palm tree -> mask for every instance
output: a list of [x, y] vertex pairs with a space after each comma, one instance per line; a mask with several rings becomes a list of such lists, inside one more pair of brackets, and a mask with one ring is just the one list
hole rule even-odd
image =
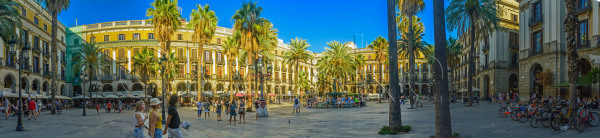
[[[166, 66], [166, 68], [164, 74], [165, 80], [168, 84], [168, 82], [172, 82], [176, 77], [181, 77], [183, 76], [179, 76], [179, 69], [180, 67], [178, 63], [178, 57], [177, 57], [175, 52], [170, 52], [167, 57]], [[168, 90], [172, 90], [171, 86], [167, 84], [167, 88]]]
[[[567, 34], [566, 38], [567, 42], [567, 49], [568, 55], [569, 71], [568, 76], [570, 85], [569, 86], [569, 98], [572, 102], [577, 100], [577, 83], [579, 75], [579, 57], [576, 46], [577, 46], [576, 39], [577, 41], [578, 19], [577, 15], [575, 11], [577, 0], [565, 0], [566, 8], [567, 12], [566, 14], [566, 18], [564, 22], [565, 26], [564, 30], [565, 30]], [[578, 105], [572, 104], [572, 108], [576, 108]]]
[[472, 106], [472, 99], [473, 95], [472, 91], [473, 85], [472, 78], [474, 74], [475, 66], [473, 60], [475, 53], [475, 43], [483, 38], [487, 37], [491, 32], [497, 28], [499, 20], [497, 16], [497, 9], [495, 0], [453, 0], [448, 7], [446, 11], [447, 19], [446, 17], [448, 23], [447, 26], [450, 30], [457, 30], [457, 35], [464, 39], [470, 40], [469, 64], [468, 75], [468, 85], [469, 106]]
[[[325, 74], [334, 80], [333, 83], [336, 84], [337, 80], [355, 73], [356, 67], [353, 61], [354, 57], [349, 53], [350, 47], [345, 46], [347, 43], [341, 43], [337, 41], [332, 41], [327, 43], [328, 47], [329, 46], [323, 54], [317, 63], [318, 68], [319, 72]], [[334, 87], [336, 88], [332, 88], [337, 91], [340, 88]]]
[[[297, 73], [296, 76], [296, 88], [299, 88], [299, 80], [298, 82], [300, 75], [299, 66], [300, 62], [306, 62], [314, 58], [312, 54], [306, 49], [311, 45], [307, 43], [306, 39], [301, 39], [297, 37], [295, 39], [291, 39], [291, 42], [289, 43], [291, 47], [283, 53], [283, 56], [284, 62], [291, 63], [295, 63], [296, 65], [295, 72]], [[296, 91], [297, 94], [302, 92], [300, 92]]]
[[16, 9], [20, 9], [22, 6], [18, 3], [14, 1], [10, 0], [0, 0], [0, 16], [0, 28], [0, 36], [4, 42], [8, 42], [9, 41], [16, 36], [17, 36], [15, 28], [19, 28], [21, 25], [21, 15], [20, 15], [18, 10]]
[[[217, 28], [218, 19], [214, 11], [210, 10], [208, 3], [203, 7], [200, 5], [196, 5], [198, 9], [193, 9], [190, 15], [192, 17], [188, 25], [187, 23], [187, 28], [194, 30], [194, 35], [198, 44], [200, 54], [198, 54], [200, 61], [200, 69], [203, 69], [204, 63], [203, 57], [204, 51], [203, 49], [204, 45], [208, 45], [214, 36], [215, 32]], [[198, 79], [199, 85], [200, 90], [203, 90], [203, 86], [202, 73], [204, 71], [200, 71]], [[198, 96], [198, 99], [201, 99], [201, 92]]]
[[159, 68], [157, 64], [158, 60], [155, 58], [154, 51], [144, 48], [142, 51], [138, 52], [137, 51], [133, 57], [132, 56], [133, 60], [132, 66], [133, 68], [131, 72], [141, 77], [141, 82], [144, 83], [144, 92], [146, 96], [145, 99], [148, 100], [148, 97], [149, 93], [147, 89], [148, 89], [148, 84], [150, 80], [150, 75], [152, 74], [156, 74], [156, 73]]
[[[407, 7], [405, 14], [397, 13], [400, 15], [395, 19], [398, 23], [398, 28], [401, 33], [400, 43], [399, 41], [400, 48], [398, 49], [401, 57], [406, 58], [405, 55], [409, 60], [409, 64], [408, 68], [409, 74], [409, 86], [413, 87], [416, 80], [415, 69], [416, 66], [415, 61], [415, 57], [418, 57], [424, 50], [423, 46], [427, 44], [423, 41], [422, 41], [424, 26], [422, 22], [420, 22], [420, 18], [416, 17], [417, 16], [406, 14], [414, 12], [413, 10], [423, 10], [418, 8], [411, 9], [411, 7]], [[404, 1], [399, 1], [399, 8], [401, 7], [400, 3], [405, 3], [401, 6], [407, 6], [412, 5], [416, 6], [419, 5], [424, 6], [421, 0], [406, 0]], [[414, 101], [413, 97], [414, 93], [413, 89], [409, 89], [409, 93], [411, 108], [414, 108]]]
[[[270, 53], [273, 49], [272, 47], [276, 46], [277, 42], [277, 30], [273, 29], [273, 25], [266, 19], [260, 16], [262, 11], [262, 7], [257, 6], [257, 2], [244, 2], [241, 8], [236, 11], [232, 17], [235, 21], [233, 26], [234, 32], [238, 30], [241, 35], [237, 43], [240, 45], [240, 49], [242, 49], [247, 57], [248, 61], [254, 64], [256, 69], [258, 64], [257, 65], [256, 59], [260, 56], [264, 56], [268, 58], [273, 55]], [[247, 101], [252, 102], [252, 98]], [[257, 87], [257, 80], [255, 83]]]
[[[401, 110], [399, 102], [400, 96], [398, 83], [399, 79], [398, 74], [398, 64], [397, 41], [397, 36], [396, 32], [397, 27], [396, 20], [395, 7], [399, 4], [394, 0], [387, 0], [387, 17], [388, 39], [391, 40], [388, 45], [389, 47], [388, 51], [389, 55], [389, 83], [391, 95], [389, 105], [390, 109], [389, 114], [389, 126], [390, 130], [395, 131], [402, 131], [402, 123]], [[403, 1], [397, 1], [402, 2]]]
[[[230, 84], [233, 84], [233, 78], [236, 73], [236, 69], [235, 60], [239, 54], [238, 44], [235, 42], [237, 42], [236, 38], [235, 34], [234, 37], [228, 37], [226, 41], [225, 40], [223, 46], [224, 51], [223, 51], [228, 60], [228, 62], [230, 66], [228, 69], [229, 74]], [[233, 96], [230, 92], [230, 99], [233, 99]], [[236, 88], [237, 87], [232, 88], [235, 90]]]
[[453, 70], [458, 66], [460, 62], [460, 58], [462, 54], [461, 52], [462, 46], [458, 41], [458, 40], [452, 37], [450, 37], [447, 41], [446, 53], [447, 57], [446, 60], [448, 69], [449, 67], [451, 71], [450, 77], [451, 75], [454, 80], [454, 72]]
[[[364, 55], [359, 53], [358, 55], [357, 53], [354, 59], [354, 64], [355, 64], [357, 69], [356, 72], [356, 77], [355, 77], [357, 81], [358, 82], [362, 83], [362, 80], [359, 79], [364, 78], [363, 73], [363, 69], [365, 62]], [[355, 91], [360, 92], [359, 88], [357, 86]]]
[[[378, 62], [378, 70], [380, 73], [378, 77], [379, 79], [379, 85], [382, 89], [380, 90], [383, 90], [383, 84], [382, 86], [383, 76], [383, 72], [382, 63], [388, 60], [388, 54], [386, 50], [388, 50], [388, 45], [389, 45], [386, 39], [380, 36], [379, 36], [367, 47], [375, 50], [375, 54], [376, 56], [375, 58]], [[379, 91], [379, 95], [382, 96], [382, 91]], [[378, 101], [381, 102], [381, 100]]]
[[[446, 50], [445, 41], [446, 35], [444, 11], [444, 0], [434, 0], [433, 5], [434, 27], [435, 47], [436, 45], [435, 52], [436, 59], [441, 59], [434, 63], [439, 63], [439, 65], [434, 64], [434, 84], [437, 88], [435, 94], [435, 98], [437, 102], [435, 105], [436, 114], [435, 112], [435, 136], [444, 138], [451, 137], [452, 133], [451, 120], [449, 105], [448, 78], [445, 74], [447, 70], [447, 60], [442, 60], [445, 59], [457, 59], [460, 52], [460, 48], [454, 48], [461, 46], [450, 45], [449, 49], [453, 49], [452, 51]], [[448, 58], [445, 56], [449, 53], [456, 55], [456, 57], [452, 57]], [[455, 52], [455, 50], [459, 52]]]
[[299, 89], [300, 87], [300, 92], [303, 88], [305, 91], [306, 92], [310, 87], [310, 83], [308, 79], [308, 75], [303, 71], [300, 71], [298, 75], [299, 75], [298, 80], [298, 84], [297, 82]]
[[[155, 0], [152, 4], [151, 2], [152, 8], [147, 8], [147, 16], [152, 17], [146, 21], [149, 22], [153, 25], [153, 29], [157, 37], [160, 42], [161, 49], [162, 51], [161, 56], [166, 57], [164, 58], [169, 58], [170, 44], [171, 37], [174, 33], [181, 25], [180, 19], [181, 17], [179, 10], [178, 4], [177, 0]], [[165, 70], [171, 70], [168, 65]]]
[[[44, 7], [51, 13], [52, 18], [51, 39], [51, 47], [52, 51], [51, 56], [51, 60], [53, 65], [58, 65], [57, 48], [58, 39], [57, 37], [58, 21], [57, 17], [61, 12], [65, 11], [69, 8], [70, 4], [70, 0], [37, 0], [37, 2], [41, 4]], [[55, 86], [56, 82], [57, 72], [56, 73], [57, 66], [52, 66], [51, 71], [52, 73], [51, 78], [52, 78], [51, 82], [52, 82], [51, 86]], [[52, 98], [51, 102], [55, 104], [56, 96], [56, 90], [52, 89]], [[53, 106], [52, 109], [51, 114], [55, 114], [55, 106]]]
[[[109, 68], [106, 68], [106, 65], [109, 65], [108, 61], [104, 59], [109, 57], [105, 57], [99, 48], [95, 46], [95, 43], [86, 43], [80, 51], [73, 58], [75, 63], [73, 66], [74, 70], [73, 74], [77, 74], [85, 72], [90, 75], [89, 76], [88, 80], [90, 80], [90, 87], [91, 85], [91, 78], [95, 75], [99, 74], [101, 72], [107, 72]], [[91, 94], [92, 93], [88, 91], [90, 94], [90, 99], [92, 98]]]

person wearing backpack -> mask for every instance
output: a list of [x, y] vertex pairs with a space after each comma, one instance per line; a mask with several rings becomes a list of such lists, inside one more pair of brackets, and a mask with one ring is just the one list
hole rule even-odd
[[299, 100], [297, 97], [293, 99], [294, 103], [293, 112], [292, 113], [293, 113], [296, 112], [294, 113], [299, 113], [300, 112], [299, 107]]

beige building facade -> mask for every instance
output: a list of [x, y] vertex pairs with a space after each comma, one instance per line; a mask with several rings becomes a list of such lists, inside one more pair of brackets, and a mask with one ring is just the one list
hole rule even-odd
[[[568, 89], [564, 87], [555, 87], [542, 84], [539, 78], [535, 77], [539, 72], [549, 70], [552, 74], [552, 84], [568, 83], [568, 70], [566, 49], [566, 34], [564, 28], [564, 24], [566, 9], [564, 1], [529, 0], [519, 0], [520, 19], [528, 22], [520, 24], [519, 39], [521, 40], [519, 44], [519, 82], [518, 89], [521, 96], [520, 100], [528, 100], [531, 95], [537, 93], [546, 97], [551, 96], [553, 97], [568, 98]], [[581, 67], [580, 76], [587, 74], [591, 68], [600, 66], [600, 7], [599, 2], [594, 0], [577, 0], [576, 12], [578, 16], [577, 50], [581, 59], [580, 65]], [[587, 86], [578, 86], [578, 95], [582, 97], [595, 97], [600, 96], [599, 87], [598, 83]]]

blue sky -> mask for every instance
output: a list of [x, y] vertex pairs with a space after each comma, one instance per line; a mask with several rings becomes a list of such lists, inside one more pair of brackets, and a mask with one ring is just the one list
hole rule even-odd
[[[279, 31], [279, 38], [287, 42], [296, 37], [306, 39], [312, 46], [308, 49], [314, 52], [323, 52], [327, 42], [335, 40], [345, 42], [353, 40], [356, 33], [356, 42], [359, 47], [364, 47], [378, 36], [382, 36], [387, 38], [386, 11], [386, 0], [258, 0], [258, 5], [263, 7], [262, 17], [269, 19]], [[148, 19], [146, 12], [153, 0], [105, 0], [101, 1], [83, 0], [72, 0], [69, 9], [58, 16], [61, 22], [68, 27], [75, 26], [76, 22], [80, 25], [114, 21]], [[209, 4], [211, 10], [215, 11], [219, 19], [218, 26], [231, 28], [233, 24], [231, 17], [241, 6], [243, 0], [179, 0], [179, 5], [182, 9], [182, 17], [189, 19], [189, 16], [192, 9], [196, 9], [196, 4]], [[425, 0], [426, 4], [425, 10], [418, 15], [422, 20], [426, 27], [425, 41], [433, 44], [433, 9], [431, 0]], [[361, 33], [363, 38], [361, 44]]]

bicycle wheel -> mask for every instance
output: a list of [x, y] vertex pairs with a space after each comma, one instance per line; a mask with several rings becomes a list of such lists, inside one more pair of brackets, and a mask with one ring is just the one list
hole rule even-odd
[[585, 130], [585, 128], [587, 124], [587, 120], [585, 120], [585, 117], [579, 116], [577, 116], [575, 120], [576, 120], [575, 123], [575, 129], [580, 132], [586, 131]]
[[598, 113], [596, 112], [590, 112], [590, 115], [588, 121], [589, 121], [589, 125], [593, 127], [597, 127], [599, 125], [600, 121], [600, 117]]
[[549, 123], [551, 122], [550, 119], [551, 121], [550, 116], [550, 112], [546, 111], [542, 111], [541, 116], [541, 122], [542, 126], [544, 126], [546, 128], [550, 127], [551, 124]]
[[525, 123], [530, 118], [529, 116], [529, 112], [526, 110], [520, 112], [520, 117], [518, 121], [522, 123]]
[[530, 124], [532, 128], [537, 128], [541, 123], [541, 114], [538, 112], [533, 115], [532, 116], [530, 120]]
[[518, 110], [513, 110], [511, 113], [511, 117], [513, 121], [518, 121], [520, 119], [519, 112]]
[[509, 113], [507, 108], [501, 108], [499, 111], [499, 113], [500, 117], [505, 118], [509, 115], [507, 114], [510, 114], [510, 111]]
[[560, 121], [560, 115], [557, 113], [552, 113], [551, 116], [550, 120], [551, 128], [553, 128], [555, 131], [560, 130], [561, 125], [559, 124], [561, 124]]

